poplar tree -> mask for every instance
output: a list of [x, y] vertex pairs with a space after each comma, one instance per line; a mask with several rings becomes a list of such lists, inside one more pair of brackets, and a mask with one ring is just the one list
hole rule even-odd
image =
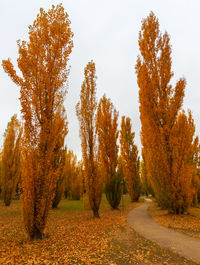
[[8, 123], [7, 128], [4, 134], [4, 142], [3, 147], [1, 164], [2, 192], [2, 197], [4, 202], [6, 206], [10, 205], [14, 195], [16, 191], [16, 187], [19, 181], [20, 175], [21, 169], [20, 171], [21, 163], [21, 144], [22, 128], [17, 118], [17, 115], [13, 115], [15, 116], [12, 116], [11, 121]]
[[4, 60], [2, 64], [5, 71], [10, 77], [20, 88], [20, 93], [21, 111], [24, 122], [23, 152], [22, 185], [23, 192], [22, 196], [23, 204], [23, 212], [25, 227], [31, 239], [38, 238], [42, 240], [49, 210], [52, 206], [52, 202], [56, 185], [60, 172], [60, 168], [55, 168], [56, 150], [58, 144], [61, 138], [67, 133], [65, 111], [63, 104], [66, 92], [65, 85], [68, 75], [67, 65], [73, 45], [72, 39], [73, 35], [70, 26], [70, 20], [62, 5], [54, 6], [46, 13], [42, 8], [32, 26], [29, 26], [29, 41], [18, 41], [18, 57], [17, 62], [21, 75], [19, 76], [10, 60]]
[[80, 125], [80, 134], [82, 151], [83, 163], [84, 174], [86, 187], [89, 200], [90, 206], [93, 212], [94, 217], [99, 218], [99, 208], [101, 200], [103, 188], [102, 178], [98, 171], [97, 148], [96, 134], [95, 123], [95, 118], [97, 106], [96, 95], [96, 74], [95, 63], [92, 61], [86, 65], [84, 72], [84, 80], [81, 89], [80, 97], [80, 101], [77, 103], [76, 110]]
[[137, 146], [134, 143], [135, 132], [132, 132], [132, 127], [130, 118], [128, 117], [123, 116], [122, 119], [121, 123], [120, 138], [121, 158], [123, 170], [124, 178], [127, 184], [127, 187], [131, 198], [131, 202], [138, 201], [140, 195], [141, 187], [140, 178], [139, 159]]
[[118, 117], [119, 115], [114, 106], [108, 98], [104, 95], [100, 100], [98, 107], [96, 118], [96, 129], [98, 137], [98, 154], [100, 167], [100, 171], [102, 175], [105, 182], [105, 193], [108, 201], [112, 209], [117, 209], [120, 203], [121, 197], [121, 176], [117, 173], [118, 157], [118, 150], [119, 148], [117, 143], [119, 131], [118, 130]]
[[[188, 117], [183, 113], [179, 113], [182, 105], [186, 83], [184, 78], [179, 79], [173, 87], [170, 80], [173, 78], [170, 40], [169, 35], [165, 32], [164, 34], [160, 33], [158, 20], [151, 11], [150, 16], [143, 20], [142, 27], [139, 36], [139, 45], [140, 55], [137, 60], [136, 68], [138, 87], [139, 85], [140, 117], [142, 126], [141, 133], [141, 139], [143, 148], [146, 167], [157, 201], [161, 207], [166, 208], [175, 213], [184, 213], [191, 203], [191, 198], [193, 193], [191, 185], [191, 180], [194, 173], [194, 165], [192, 161], [194, 154], [193, 144], [195, 127], [190, 112]], [[183, 147], [187, 148], [192, 152], [187, 152]], [[184, 174], [182, 169], [185, 170]]]

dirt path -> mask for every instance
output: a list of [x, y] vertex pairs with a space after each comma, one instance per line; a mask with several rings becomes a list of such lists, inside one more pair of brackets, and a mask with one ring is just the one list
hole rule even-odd
[[141, 206], [134, 209], [128, 214], [127, 219], [129, 224], [134, 230], [147, 239], [157, 243], [162, 247], [169, 249], [175, 252], [188, 259], [190, 259], [200, 264], [200, 240], [185, 235], [171, 230], [166, 228], [162, 226], [156, 222], [148, 215], [147, 210], [151, 201], [148, 201]]

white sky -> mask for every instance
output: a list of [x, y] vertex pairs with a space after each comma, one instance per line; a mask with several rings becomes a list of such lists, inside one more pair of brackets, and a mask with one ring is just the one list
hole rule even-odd
[[[200, 52], [200, 0], [170, 0], [166, 1], [156, 0], [63, 0], [63, 5], [68, 14], [71, 21], [71, 27], [74, 34], [74, 46], [70, 59], [71, 70], [69, 78], [69, 87], [65, 105], [67, 112], [69, 126], [69, 131], [66, 141], [68, 148], [72, 149], [81, 158], [81, 151], [79, 135], [79, 126], [75, 111], [75, 106], [78, 100], [83, 77], [84, 67], [92, 58], [96, 64], [97, 78], [97, 93], [98, 99], [105, 93], [111, 100], [120, 114], [120, 124], [122, 115], [128, 116], [132, 119], [133, 129], [136, 133], [135, 141], [139, 148], [141, 147], [140, 140], [140, 128], [138, 94], [138, 88], [134, 69], [138, 53], [138, 34], [141, 27], [141, 20], [147, 17], [152, 10], [158, 18], [162, 32], [166, 31], [171, 35], [172, 55], [173, 63], [172, 65], [175, 76], [174, 81], [184, 76], [187, 81], [187, 85], [185, 93], [184, 108], [192, 110], [196, 126], [197, 135], [200, 131], [199, 129], [200, 119], [199, 115], [200, 101]], [[46, 10], [50, 8], [52, 4], [56, 5], [61, 1], [33, 0], [35, 1], [15, 0], [5, 0], [1, 1], [0, 18], [0, 34], [1, 38], [0, 47], [0, 61], [9, 57], [16, 66], [17, 48], [16, 42], [18, 39], [27, 40], [28, 36], [28, 25], [32, 24], [41, 6]], [[19, 89], [9, 78], [3, 71], [2, 67], [0, 67], [0, 147], [3, 142], [3, 134], [8, 122], [13, 114], [17, 113], [20, 117]]]

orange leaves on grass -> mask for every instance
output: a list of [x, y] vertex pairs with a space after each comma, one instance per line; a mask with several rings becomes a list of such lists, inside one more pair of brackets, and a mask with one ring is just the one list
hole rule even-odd
[[[101, 212], [102, 219], [94, 219], [88, 211], [70, 212], [66, 210], [60, 209], [51, 212], [46, 229], [46, 234], [49, 235], [42, 240], [34, 241], [24, 240], [24, 231], [19, 222], [20, 217], [16, 216], [12, 221], [12, 216], [7, 217], [10, 221], [8, 226], [5, 226], [5, 220], [0, 220], [1, 228], [3, 227], [6, 233], [3, 237], [3, 229], [0, 229], [0, 241], [1, 245], [0, 254], [0, 263], [4, 265], [7, 261], [13, 264], [33, 263], [60, 264], [100, 264], [104, 262], [106, 254], [110, 251], [112, 235], [123, 220], [126, 220], [126, 215], [123, 216], [120, 211], [111, 212], [107, 211]], [[13, 230], [9, 231], [12, 226]]]
[[187, 213], [188, 214], [177, 215], [171, 214], [167, 214], [167, 210], [161, 210], [156, 204], [152, 204], [149, 209], [151, 215], [154, 220], [162, 225], [173, 229], [193, 237], [200, 238], [200, 209], [198, 208], [190, 208]]
[[170, 215], [168, 216], [154, 216], [153, 219], [159, 223], [169, 228], [171, 228], [184, 233], [188, 235], [193, 237], [200, 238], [200, 218], [194, 216], [180, 215], [181, 216], [175, 215]]

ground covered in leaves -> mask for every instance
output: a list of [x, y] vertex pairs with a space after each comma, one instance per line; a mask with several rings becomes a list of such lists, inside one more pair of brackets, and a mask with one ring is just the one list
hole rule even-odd
[[168, 214], [168, 210], [162, 210], [158, 207], [156, 203], [152, 203], [149, 208], [149, 213], [155, 221], [167, 227], [167, 228], [171, 228], [179, 232], [181, 232], [189, 236], [195, 237], [200, 239], [200, 208], [193, 208], [189, 209], [187, 213], [182, 215], [178, 215]]
[[141, 237], [132, 229], [127, 225], [126, 216], [129, 210], [139, 205], [141, 203], [130, 203], [129, 198], [125, 198], [125, 210], [111, 211], [104, 197], [100, 212], [101, 220], [94, 219], [90, 211], [83, 210], [83, 201], [76, 201], [62, 200], [59, 209], [51, 211], [45, 233], [46, 235], [44, 239], [31, 242], [27, 237], [23, 227], [21, 211], [21, 201], [13, 201], [10, 207], [5, 207], [0, 200], [0, 264], [68, 264], [107, 264], [111, 265], [144, 264], [196, 264], [180, 257], [176, 254], [162, 249], [157, 245]]

